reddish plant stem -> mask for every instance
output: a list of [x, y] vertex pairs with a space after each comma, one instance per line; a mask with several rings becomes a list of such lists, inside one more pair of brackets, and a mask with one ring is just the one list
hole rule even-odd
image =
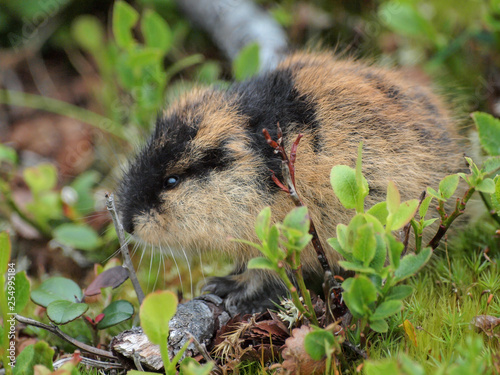
[[[269, 145], [274, 148], [276, 154], [280, 154], [282, 161], [282, 172], [285, 185], [276, 177], [274, 172], [272, 170], [272, 179], [281, 189], [289, 194], [292, 200], [297, 207], [304, 206], [304, 205], [297, 193], [295, 183], [295, 168], [294, 164], [296, 160], [296, 156], [298, 145], [303, 135], [299, 134], [291, 148], [290, 157], [289, 159], [282, 143], [282, 132], [278, 122], [277, 126], [278, 130], [277, 132], [278, 138], [277, 142], [272, 139], [267, 129], [263, 129], [263, 133]], [[310, 226], [309, 232], [312, 236], [312, 243], [324, 272], [331, 272], [331, 268], [318, 235], [312, 219], [309, 216]]]

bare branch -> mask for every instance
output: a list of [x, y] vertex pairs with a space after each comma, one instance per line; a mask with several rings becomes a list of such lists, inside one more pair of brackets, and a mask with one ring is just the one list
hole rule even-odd
[[57, 326], [52, 325], [48, 325], [26, 317], [16, 314], [15, 319], [21, 323], [41, 328], [46, 330], [54, 334], [64, 340], [70, 343], [78, 348], [83, 351], [94, 355], [111, 359], [116, 360], [119, 359], [110, 352], [90, 346], [75, 339], [61, 331]]
[[114, 202], [114, 198], [113, 194], [105, 193], [106, 200], [106, 204], [107, 208], [111, 215], [118, 237], [120, 244], [120, 251], [122, 255], [124, 264], [123, 263], [123, 267], [127, 269], [130, 278], [134, 287], [140, 306], [145, 297], [144, 293], [140, 285], [131, 260], [127, 244], [126, 244], [124, 236], [124, 230], [122, 225], [119, 220], [116, 210]]

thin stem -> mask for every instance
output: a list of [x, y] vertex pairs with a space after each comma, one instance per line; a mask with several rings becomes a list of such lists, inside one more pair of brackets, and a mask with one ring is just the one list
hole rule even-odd
[[139, 303], [141, 306], [145, 297], [142, 289], [136, 275], [130, 256], [129, 250], [125, 240], [123, 227], [118, 218], [114, 202], [114, 198], [113, 194], [106, 193], [106, 204], [107, 208], [111, 215], [118, 237], [120, 244], [120, 251], [122, 255], [124, 263], [123, 267], [127, 269], [135, 291], [138, 298]]
[[468, 201], [471, 197], [475, 191], [475, 187], [470, 187], [465, 193], [462, 199], [457, 198], [456, 206], [453, 212], [448, 216], [446, 214], [444, 210], [444, 201], [440, 200], [438, 210], [440, 214], [441, 218], [441, 223], [435, 236], [430, 241], [427, 246], [432, 248], [434, 251], [439, 245], [440, 241], [456, 218], [463, 214], [466, 205]]
[[300, 290], [309, 311], [311, 316], [311, 321], [314, 325], [319, 326], [319, 325], [311, 300], [309, 291], [306, 287], [302, 272], [300, 272], [300, 268], [296, 268], [298, 269], [293, 270], [295, 276]]
[[54, 334], [64, 340], [75, 346], [81, 350], [98, 356], [107, 358], [115, 360], [119, 360], [112, 353], [101, 349], [95, 348], [84, 343], [78, 341], [70, 336], [67, 335], [63, 332], [56, 326], [51, 326], [23, 316], [16, 314], [15, 318], [19, 322], [41, 328], [46, 330]]
[[486, 196], [483, 192], [478, 193], [480, 194], [481, 198], [492, 218], [499, 224], [500, 224], [500, 215], [497, 214], [499, 213], [496, 213], [488, 200]]

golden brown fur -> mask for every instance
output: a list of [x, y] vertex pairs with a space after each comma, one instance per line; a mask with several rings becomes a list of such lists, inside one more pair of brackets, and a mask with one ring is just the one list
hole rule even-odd
[[[358, 143], [363, 140], [363, 171], [370, 186], [367, 207], [384, 199], [388, 180], [394, 181], [404, 200], [418, 198], [428, 185], [435, 187], [441, 178], [458, 170], [461, 163], [461, 151], [457, 143], [458, 135], [441, 101], [428, 90], [406, 79], [400, 73], [350, 60], [337, 60], [328, 53], [316, 54], [299, 53], [292, 55], [282, 62], [275, 72], [228, 90], [199, 89], [187, 94], [167, 110], [150, 142], [123, 180], [121, 212], [128, 227], [139, 237], [149, 243], [177, 248], [192, 252], [221, 251], [234, 258], [238, 269], [235, 275], [210, 281], [207, 290], [227, 298], [227, 304], [236, 306], [233, 312], [254, 312], [270, 304], [255, 302], [266, 293], [283, 294], [283, 289], [272, 274], [244, 271], [244, 263], [257, 254], [253, 248], [230, 241], [229, 237], [255, 241], [254, 222], [257, 213], [267, 205], [271, 206], [274, 219], [280, 221], [293, 206], [289, 196], [271, 187], [269, 166], [279, 166], [279, 157], [271, 155], [260, 131], [264, 127], [273, 132], [278, 120], [284, 131], [284, 138], [287, 151], [299, 133], [304, 134], [299, 146], [296, 165], [297, 190], [309, 209], [325, 248], [327, 238], [335, 236], [336, 224], [348, 222], [354, 212], [344, 209], [334, 195], [328, 179], [333, 165], [344, 164], [354, 167]], [[302, 260], [306, 273], [313, 274], [320, 269], [314, 252], [311, 247], [305, 251]], [[180, 181], [174, 188], [164, 189], [153, 184], [153, 179], [164, 179], [170, 176], [178, 177]], [[132, 195], [145, 202], [134, 206], [128, 201]], [[328, 256], [334, 265], [338, 259], [338, 255], [330, 249]]]

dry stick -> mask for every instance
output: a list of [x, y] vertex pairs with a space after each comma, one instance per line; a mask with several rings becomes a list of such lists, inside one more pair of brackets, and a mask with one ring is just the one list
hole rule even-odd
[[41, 328], [46, 330], [52, 333], [75, 346], [81, 350], [94, 355], [111, 359], [116, 360], [120, 360], [115, 356], [111, 352], [96, 348], [81, 342], [67, 335], [58, 328], [60, 327], [45, 324], [29, 318], [22, 316], [16, 314], [15, 319], [21, 323]]
[[113, 194], [105, 193], [106, 200], [106, 204], [107, 208], [111, 215], [113, 222], [115, 228], [117, 233], [120, 245], [120, 251], [122, 255], [124, 263], [123, 266], [128, 271], [129, 277], [132, 282], [134, 288], [140, 305], [142, 305], [142, 301], [145, 299], [144, 293], [137, 278], [130, 256], [127, 244], [125, 242], [124, 234], [124, 230], [122, 225], [118, 218], [115, 207], [114, 202], [114, 198]]
[[438, 211], [441, 216], [441, 222], [437, 232], [435, 236], [430, 241], [427, 246], [432, 248], [433, 250], [437, 248], [440, 242], [440, 241], [456, 218], [464, 213], [464, 211], [466, 204], [471, 197], [475, 191], [475, 187], [470, 187], [464, 194], [463, 199], [457, 198], [456, 202], [455, 209], [449, 216], [445, 214], [444, 207], [444, 201], [439, 201]]
[[187, 332], [188, 335], [192, 341], [192, 342], [198, 351], [207, 362], [213, 362], [214, 367], [213, 368], [211, 373], [223, 374], [221, 373], [223, 373], [222, 369], [218, 366], [208, 352], [205, 345], [203, 345], [189, 332]]

